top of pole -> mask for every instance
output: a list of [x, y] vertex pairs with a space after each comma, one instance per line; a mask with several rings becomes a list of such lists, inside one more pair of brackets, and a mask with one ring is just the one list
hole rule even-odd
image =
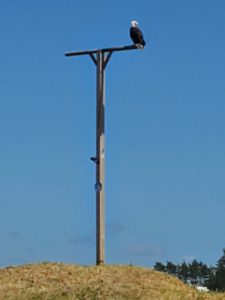
[[69, 57], [72, 56], [87, 55], [94, 54], [100, 52], [104, 53], [107, 52], [121, 51], [130, 50], [141, 49], [138, 47], [139, 46], [134, 44], [134, 45], [123, 46], [119, 47], [113, 47], [109, 48], [97, 49], [81, 51], [71, 52], [65, 53], [65, 56]]

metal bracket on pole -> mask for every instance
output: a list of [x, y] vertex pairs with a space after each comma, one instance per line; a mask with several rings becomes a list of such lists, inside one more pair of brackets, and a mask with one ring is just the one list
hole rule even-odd
[[103, 265], [105, 262], [105, 191], [104, 187], [105, 177], [105, 122], [105, 84], [104, 71], [111, 57], [113, 52], [122, 51], [132, 50], [136, 50], [141, 49], [134, 45], [129, 45], [129, 46], [106, 48], [93, 50], [89, 50], [73, 52], [66, 53], [65, 56], [70, 57], [72, 56], [89, 55], [92, 60], [96, 66], [97, 72], [96, 71], [97, 83], [97, 90], [96, 121], [96, 156], [90, 158], [96, 165], [96, 181], [95, 185], [96, 195], [96, 265]]

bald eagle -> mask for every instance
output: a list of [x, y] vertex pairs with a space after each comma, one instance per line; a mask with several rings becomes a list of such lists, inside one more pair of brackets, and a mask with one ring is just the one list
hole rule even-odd
[[145, 46], [146, 44], [144, 40], [142, 32], [138, 27], [137, 25], [140, 24], [136, 21], [134, 19], [131, 23], [130, 32], [130, 36], [135, 45], [140, 46], [141, 46], [141, 48]]

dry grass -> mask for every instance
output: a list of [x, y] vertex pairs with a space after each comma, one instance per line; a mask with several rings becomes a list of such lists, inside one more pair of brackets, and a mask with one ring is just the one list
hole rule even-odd
[[162, 273], [156, 272], [150, 269], [130, 266], [106, 266], [98, 267], [94, 266], [88, 267], [55, 263], [43, 263], [35, 265], [27, 265], [16, 267], [9, 267], [4, 269], [0, 269], [0, 300], [57, 300], [135, 300], [139, 299], [144, 300], [218, 300], [225, 299], [225, 294], [216, 294], [200, 293], [184, 284], [175, 278]]

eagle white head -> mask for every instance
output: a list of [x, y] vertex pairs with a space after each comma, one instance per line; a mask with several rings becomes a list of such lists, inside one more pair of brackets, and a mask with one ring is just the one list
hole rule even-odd
[[139, 24], [136, 20], [132, 20], [131, 23], [132, 28], [133, 27], [137, 27], [138, 23]]

